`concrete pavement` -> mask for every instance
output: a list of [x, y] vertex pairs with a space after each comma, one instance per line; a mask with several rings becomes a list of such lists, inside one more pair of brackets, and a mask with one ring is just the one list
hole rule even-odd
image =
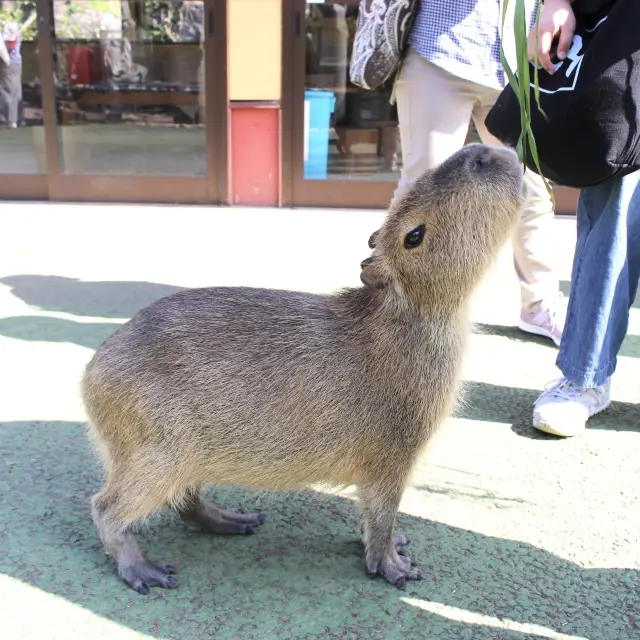
[[[426, 577], [403, 592], [365, 576], [350, 491], [330, 494], [312, 490], [290, 495], [256, 494], [228, 487], [215, 492], [217, 502], [232, 506], [259, 507], [269, 517], [255, 537], [213, 537], [185, 530], [173, 513], [162, 514], [138, 540], [152, 559], [180, 563], [180, 588], [141, 596], [123, 586], [104, 555], [89, 514], [88, 500], [101, 484], [100, 468], [88, 449], [77, 391], [77, 378], [92, 352], [115, 328], [148, 302], [182, 287], [231, 284], [325, 291], [359, 283], [359, 262], [370, 253], [365, 242], [384, 216], [381, 211], [233, 209], [136, 206], [0, 203], [0, 637], [6, 640], [103, 638], [130, 639], [413, 638], [602, 640], [640, 638], [640, 558], [638, 553], [640, 456], [640, 305], [637, 301], [613, 386], [613, 408], [594, 419], [585, 436], [559, 441], [531, 429], [531, 405], [546, 382], [558, 375], [553, 344], [517, 331], [518, 290], [508, 245], [474, 299], [474, 319], [479, 323], [464, 364], [469, 395], [466, 408], [442, 428], [419, 467], [402, 505], [397, 529], [412, 539], [408, 550]], [[574, 220], [558, 219], [554, 241], [558, 268], [567, 290], [575, 235]]]

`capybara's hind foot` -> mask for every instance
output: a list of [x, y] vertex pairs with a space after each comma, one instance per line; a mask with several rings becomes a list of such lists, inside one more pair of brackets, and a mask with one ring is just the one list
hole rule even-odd
[[239, 510], [233, 509], [228, 510], [222, 509], [206, 501], [197, 499], [192, 501], [184, 508], [178, 512], [186, 524], [197, 527], [208, 532], [220, 534], [254, 534], [254, 527], [264, 523], [264, 514], [246, 514]]
[[387, 581], [401, 589], [406, 589], [406, 581], [415, 580], [422, 580], [424, 575], [417, 569], [412, 567], [411, 559], [407, 555], [401, 556], [395, 550], [391, 553], [385, 554], [382, 558], [369, 560], [367, 564], [368, 571], [372, 574], [376, 574], [381, 576]]
[[410, 543], [410, 540], [403, 535], [396, 535], [393, 539], [396, 552], [400, 555], [407, 555], [404, 547]]
[[173, 576], [175, 569], [169, 565], [164, 566], [155, 564], [142, 557], [136, 557], [131, 562], [119, 565], [118, 570], [121, 577], [129, 586], [139, 593], [144, 595], [149, 593], [150, 587], [159, 587], [172, 589], [178, 586], [178, 580]]

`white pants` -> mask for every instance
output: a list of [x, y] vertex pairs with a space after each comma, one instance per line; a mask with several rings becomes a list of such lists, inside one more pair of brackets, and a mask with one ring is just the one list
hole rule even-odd
[[[497, 90], [462, 79], [429, 62], [409, 47], [397, 79], [396, 91], [402, 151], [403, 167], [396, 195], [425, 171], [441, 163], [464, 145], [471, 117], [483, 144], [502, 144], [488, 132], [484, 123], [486, 116], [499, 95]], [[525, 178], [527, 198], [519, 224], [512, 240], [514, 252], [514, 264], [520, 282], [522, 306], [531, 312], [542, 301], [558, 296], [559, 282], [551, 266], [551, 243], [548, 239], [553, 232], [553, 213], [552, 201], [540, 176], [527, 169]]]

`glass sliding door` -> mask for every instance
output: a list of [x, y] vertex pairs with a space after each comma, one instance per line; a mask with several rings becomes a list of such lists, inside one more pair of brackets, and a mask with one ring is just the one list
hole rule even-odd
[[[391, 103], [392, 82], [374, 91], [363, 90], [349, 82], [349, 67], [359, 7], [359, 0], [342, 0], [335, 2], [312, 0], [283, 0], [283, 201], [298, 206], [324, 206], [372, 208], [386, 207], [393, 196], [402, 169], [402, 151], [399, 133], [397, 107]], [[577, 190], [555, 186], [557, 213], [575, 213]], [[477, 141], [475, 130], [471, 125], [468, 141]]]
[[58, 197], [175, 202], [214, 202], [224, 200], [226, 183], [226, 150], [225, 0], [47, 0], [51, 25], [52, 80], [54, 99], [55, 137], [57, 165], [52, 190]]
[[365, 91], [349, 82], [348, 69], [358, 11], [358, 3], [337, 4], [307, 2], [305, 8], [305, 80], [304, 179], [353, 180], [396, 182], [401, 158], [398, 130], [397, 108], [390, 103], [391, 84], [372, 91]]
[[358, 12], [359, 0], [346, 0], [336, 3], [295, 0], [292, 4], [294, 41], [293, 47], [292, 112], [292, 200], [297, 204], [326, 204], [362, 206], [382, 206], [388, 202], [398, 181], [402, 158], [396, 105], [391, 103], [392, 83], [373, 91], [366, 91], [349, 82], [349, 65]]
[[43, 121], [42, 72], [40, 68], [38, 49], [39, 45], [37, 12], [35, 1], [1, 0], [0, 5], [0, 198], [19, 197], [24, 194], [33, 197], [45, 197], [47, 189], [46, 179], [47, 163]]

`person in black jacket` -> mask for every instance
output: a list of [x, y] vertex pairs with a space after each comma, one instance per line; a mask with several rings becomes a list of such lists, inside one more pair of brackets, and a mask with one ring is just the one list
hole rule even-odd
[[[566, 322], [556, 363], [563, 376], [550, 384], [533, 405], [533, 424], [535, 428], [559, 436], [573, 436], [584, 430], [590, 417], [606, 409], [610, 404], [611, 377], [616, 368], [617, 357], [628, 328], [630, 308], [635, 299], [640, 271], [640, 170], [622, 177], [613, 177], [598, 185], [581, 189], [577, 212], [577, 241], [573, 265], [571, 289]], [[571, 45], [576, 23], [575, 12], [591, 12], [611, 4], [610, 0], [545, 0], [541, 11], [537, 40], [534, 28], [529, 37], [529, 56], [532, 61], [537, 48], [540, 65], [550, 73], [555, 72], [551, 59], [552, 43], [557, 40], [557, 56], [564, 60]]]

